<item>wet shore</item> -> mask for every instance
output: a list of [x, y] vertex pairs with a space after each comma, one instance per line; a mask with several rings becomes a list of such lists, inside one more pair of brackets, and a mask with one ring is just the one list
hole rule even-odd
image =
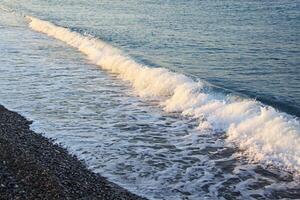
[[17, 113], [8, 110], [0, 105], [0, 199], [101, 199], [105, 200], [107, 199], [134, 200], [143, 199], [108, 181], [103, 177], [88, 170], [84, 164], [75, 157], [71, 155], [63, 148], [55, 144], [50, 140], [34, 132], [29, 129], [30, 122]]

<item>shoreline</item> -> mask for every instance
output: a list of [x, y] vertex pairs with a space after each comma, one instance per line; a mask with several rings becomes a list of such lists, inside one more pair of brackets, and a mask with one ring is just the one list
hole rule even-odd
[[0, 105], [0, 195], [1, 199], [102, 199], [139, 200], [144, 198], [135, 195], [115, 184], [110, 182], [105, 178], [88, 170], [85, 164], [74, 156], [69, 154], [67, 150], [41, 135], [30, 130], [30, 126], [31, 122], [27, 120], [18, 113], [11, 111]]

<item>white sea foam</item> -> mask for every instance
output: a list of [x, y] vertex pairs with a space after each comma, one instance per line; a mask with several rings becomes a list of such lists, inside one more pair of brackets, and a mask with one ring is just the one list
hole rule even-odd
[[178, 112], [199, 119], [199, 132], [208, 132], [212, 134], [218, 132], [226, 132], [227, 136], [227, 141], [232, 142], [242, 149], [251, 160], [260, 162], [268, 165], [270, 164], [293, 171], [297, 174], [300, 172], [300, 125], [298, 120], [287, 114], [279, 112], [269, 106], [265, 106], [255, 100], [240, 99], [210, 92], [205, 92], [203, 88], [203, 83], [194, 81], [188, 77], [180, 74], [175, 73], [163, 68], [153, 68], [139, 64], [127, 56], [124, 55], [121, 51], [102, 41], [94, 38], [85, 36], [73, 31], [33, 17], [27, 16], [31, 28], [38, 31], [65, 42], [71, 46], [76, 48], [88, 56], [91, 61], [102, 68], [116, 74], [124, 80], [129, 81], [141, 97], [159, 97], [164, 110], [168, 112]]

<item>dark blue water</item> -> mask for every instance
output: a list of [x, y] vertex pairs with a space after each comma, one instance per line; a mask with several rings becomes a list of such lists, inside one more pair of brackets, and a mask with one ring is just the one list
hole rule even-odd
[[300, 2], [295, 0], [261, 1], [220, 1], [176, 0], [168, 1], [164, 0], [152, 1], [146, 0], [138, 1], [134, 0], [124, 1], [105, 1], [97, 2], [89, 0], [79, 1], [51, 1], [31, 0], [26, 2], [10, 1], [4, 1], [6, 5], [23, 11], [27, 11], [44, 19], [49, 19], [63, 25], [95, 35], [116, 46], [124, 49], [129, 54], [147, 65], [160, 66], [192, 76], [196, 79], [201, 78], [219, 87], [238, 92], [274, 106], [295, 116], [300, 116], [300, 51], [299, 47], [300, 39]]
[[[21, 2], [13, 0], [0, 0], [0, 4], [17, 11], [13, 13], [0, 10], [0, 103], [24, 115], [34, 121], [33, 130], [44, 133], [67, 147], [73, 153], [86, 162], [90, 169], [105, 176], [110, 180], [136, 193], [152, 199], [234, 199], [264, 199], [299, 198], [299, 181], [296, 177], [300, 164], [299, 120], [285, 114], [300, 116], [300, 67], [299, 30], [300, 8], [299, 1], [216, 1], [176, 0], [170, 1], [130, 0], [126, 1], [58, 0], [30, 0]], [[196, 110], [201, 107], [203, 113], [192, 117], [178, 114], [185, 110], [185, 102], [179, 100], [186, 95], [178, 96], [179, 102], [184, 109], [176, 113], [163, 111], [157, 99], [140, 98], [131, 87], [130, 83], [119, 80], [117, 76], [97, 67], [93, 61], [63, 42], [31, 29], [22, 14], [40, 18], [70, 29], [83, 35], [91, 35], [122, 50], [136, 61], [151, 67], [163, 67], [171, 70], [188, 76], [195, 80], [203, 80], [213, 85], [213, 89], [223, 92], [205, 91], [189, 96], [191, 101], [208, 94], [210, 99], [203, 105], [190, 106]], [[265, 108], [259, 103], [250, 100], [241, 102], [239, 97], [228, 100], [222, 92], [235, 93], [257, 99], [287, 113], [273, 112], [271, 107]], [[205, 124], [201, 120], [213, 122], [213, 126], [228, 126], [220, 132], [206, 132]], [[219, 109], [212, 109], [216, 105], [221, 105]]]

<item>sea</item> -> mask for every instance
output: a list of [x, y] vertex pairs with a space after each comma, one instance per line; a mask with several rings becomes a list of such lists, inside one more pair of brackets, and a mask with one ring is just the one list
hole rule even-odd
[[10, 109], [18, 112], [33, 122], [31, 129], [67, 148], [69, 152], [85, 162], [89, 169], [134, 193], [152, 200], [243, 199], [300, 199], [300, 0], [279, 0], [273, 1], [251, 0], [96, 0], [0, 0], [0, 103]]

